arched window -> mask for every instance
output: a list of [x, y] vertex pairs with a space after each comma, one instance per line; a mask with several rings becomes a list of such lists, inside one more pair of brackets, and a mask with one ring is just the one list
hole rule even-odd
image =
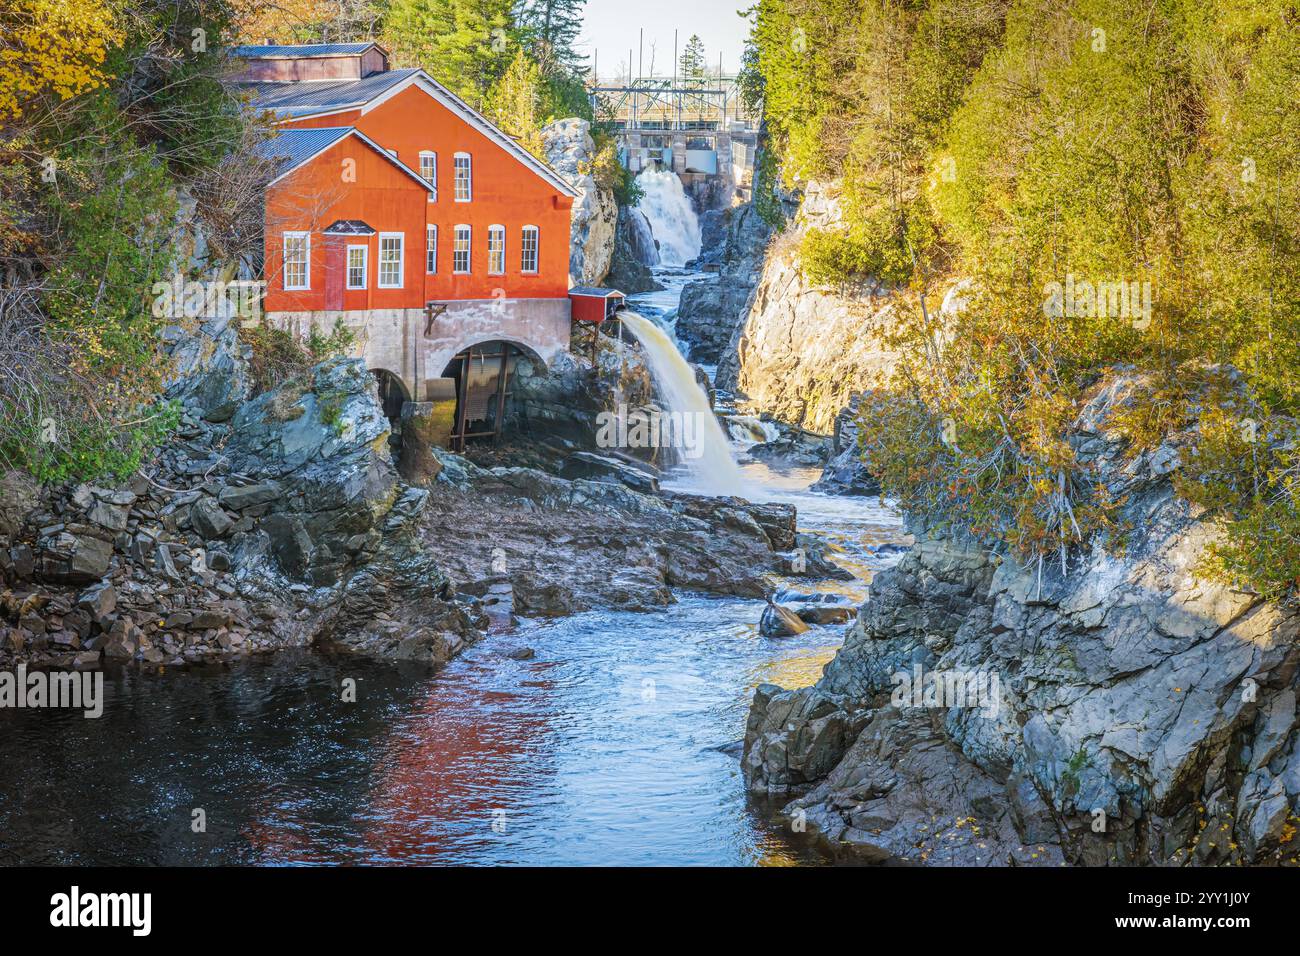
[[489, 225], [488, 236], [488, 274], [493, 275], [501, 275], [505, 273], [506, 251], [506, 231], [504, 226], [497, 224]]
[[426, 228], [426, 273], [431, 274], [436, 274], [437, 266], [438, 227], [434, 224], [428, 224]]
[[533, 225], [525, 225], [522, 230], [521, 243], [521, 272], [534, 274], [538, 272], [539, 254], [539, 228]]

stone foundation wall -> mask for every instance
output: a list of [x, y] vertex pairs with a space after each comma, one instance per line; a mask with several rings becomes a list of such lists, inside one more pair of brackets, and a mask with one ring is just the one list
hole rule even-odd
[[432, 381], [442, 378], [446, 366], [457, 353], [472, 345], [493, 340], [509, 341], [547, 364], [568, 347], [570, 335], [570, 303], [568, 299], [504, 299], [460, 300], [434, 304], [445, 308], [429, 323], [422, 309], [328, 310], [309, 312], [272, 312], [266, 314], [266, 322], [304, 338], [313, 329], [327, 334], [340, 321], [356, 335], [355, 357], [363, 358], [370, 370], [383, 369], [400, 378], [412, 402], [430, 401]]

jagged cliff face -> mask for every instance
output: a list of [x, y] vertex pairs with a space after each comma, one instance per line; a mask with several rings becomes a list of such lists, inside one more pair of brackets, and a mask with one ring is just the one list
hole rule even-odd
[[715, 275], [689, 283], [684, 287], [679, 305], [676, 331], [679, 339], [688, 345], [691, 358], [698, 362], [717, 364], [731, 343], [737, 327], [745, 317], [759, 278], [771, 230], [750, 203], [739, 206], [708, 211], [701, 218], [702, 252], [696, 263], [697, 268], [717, 270]]
[[848, 404], [851, 394], [882, 384], [894, 359], [880, 342], [880, 333], [890, 325], [893, 307], [885, 290], [868, 286], [848, 291], [814, 286], [802, 275], [797, 253], [805, 229], [834, 227], [841, 215], [832, 189], [813, 182], [808, 188], [795, 223], [771, 243], [748, 311], [721, 355], [717, 384], [746, 398], [755, 411], [767, 411], [780, 420], [823, 434], [831, 434], [836, 416]]
[[618, 207], [612, 191], [600, 188], [590, 170], [596, 154], [595, 144], [590, 134], [590, 125], [586, 120], [571, 118], [556, 121], [543, 128], [542, 135], [547, 162], [579, 191], [572, 207], [570, 245], [570, 278], [573, 285], [600, 285], [609, 271], [614, 250]]
[[[1196, 569], [1215, 531], [1172, 491], [1180, 444], [1176, 439], [1124, 466], [1118, 440], [1104, 429], [1108, 411], [1123, 388], [1102, 391], [1080, 421], [1076, 442], [1117, 494], [1129, 496], [1124, 518], [1136, 531], [1125, 554], [1095, 550], [1062, 572], [1058, 566], [1021, 566], [953, 533], [912, 522], [917, 544], [898, 565], [878, 575], [844, 646], [814, 687], [788, 691], [765, 685], [756, 694], [745, 741], [744, 772], [751, 790], [801, 794], [784, 810], [836, 850], [874, 858], [965, 864], [1154, 864], [1292, 862], [1300, 794], [1300, 720], [1297, 716], [1298, 613], [1198, 576]], [[984, 691], [957, 700], [923, 692], [936, 675]], [[894, 692], [920, 673], [923, 693], [894, 700]]]

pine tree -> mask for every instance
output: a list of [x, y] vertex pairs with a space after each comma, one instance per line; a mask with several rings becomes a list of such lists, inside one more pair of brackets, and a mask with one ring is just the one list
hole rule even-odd
[[510, 62], [511, 0], [393, 0], [385, 25], [384, 38], [397, 66], [420, 66], [475, 108], [483, 107], [488, 92], [504, 74]]
[[504, 131], [517, 139], [522, 146], [538, 157], [544, 157], [544, 148], [540, 131], [539, 104], [543, 82], [539, 68], [520, 49], [503, 75], [487, 96], [486, 112], [489, 118]]
[[525, 0], [521, 3], [516, 19], [520, 38], [544, 74], [549, 75], [559, 70], [577, 72], [583, 59], [576, 49], [576, 42], [582, 26], [582, 10], [587, 0]]
[[679, 58], [679, 69], [681, 82], [687, 86], [693, 85], [698, 86], [703, 84], [707, 70], [704, 45], [699, 35], [692, 35]]

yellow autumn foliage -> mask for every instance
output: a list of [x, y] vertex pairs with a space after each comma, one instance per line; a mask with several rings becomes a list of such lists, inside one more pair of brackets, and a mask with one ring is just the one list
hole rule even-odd
[[110, 49], [123, 41], [124, 36], [112, 5], [101, 0], [80, 0], [72, 4], [64, 0], [8, 0], [4, 28], [0, 33], [0, 120], [22, 116], [24, 104], [33, 97], [47, 93], [66, 99], [104, 85], [108, 79], [102, 69]]

